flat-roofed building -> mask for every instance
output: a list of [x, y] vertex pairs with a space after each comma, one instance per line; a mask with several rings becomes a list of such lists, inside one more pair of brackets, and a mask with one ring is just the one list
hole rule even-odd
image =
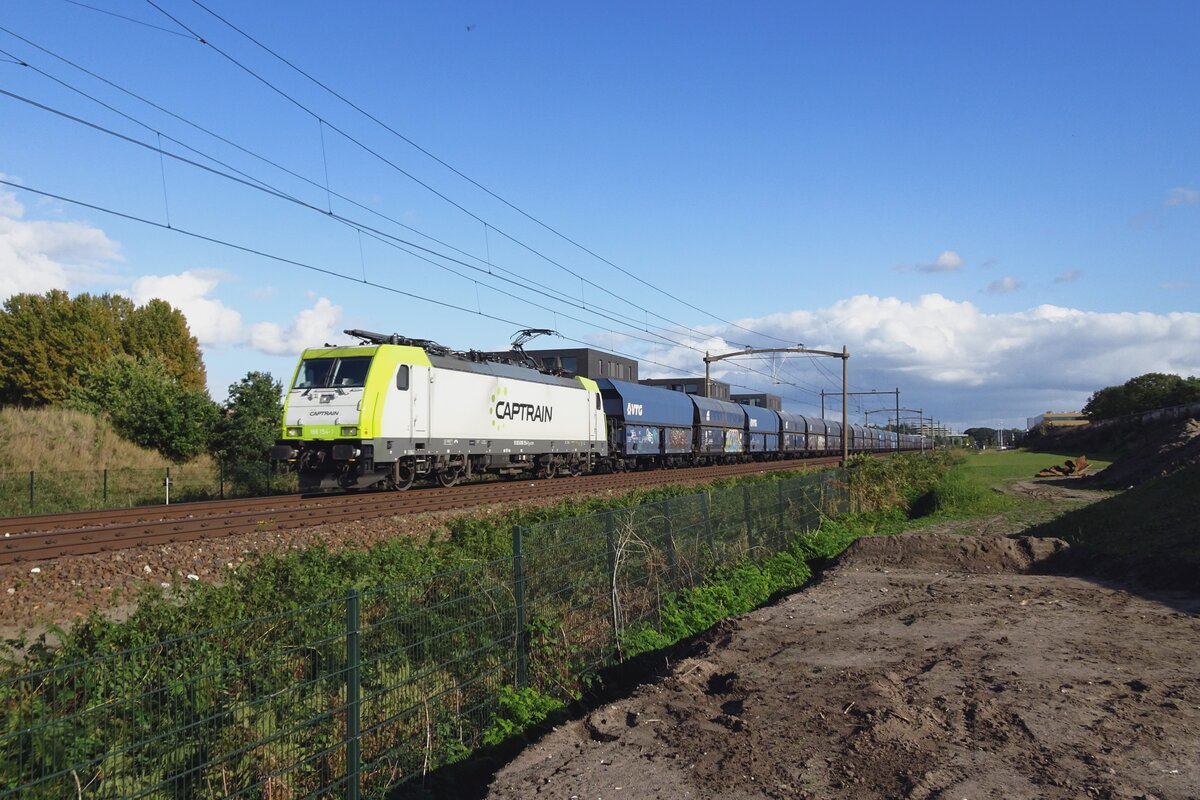
[[766, 408], [771, 410], [782, 411], [782, 401], [781, 397], [767, 393], [749, 393], [745, 394], [731, 394], [730, 401], [744, 405]]
[[730, 384], [721, 381], [710, 379], [710, 391], [706, 395], [705, 388], [705, 381], [703, 377], [687, 377], [645, 379], [638, 381], [644, 385], [656, 386], [694, 395], [705, 396], [726, 401], [730, 401]]
[[1027, 419], [1027, 429], [1032, 430], [1038, 428], [1044, 424], [1051, 428], [1076, 427], [1088, 424], [1089, 420], [1081, 411], [1065, 412], [1054, 412], [1048, 411], [1040, 415]]
[[[561, 372], [570, 377], [583, 377], [591, 379], [607, 378], [634, 382], [638, 382], [638, 361], [592, 348], [567, 348], [565, 349], [527, 349], [525, 353], [536, 362], [541, 369]], [[517, 354], [510, 352], [496, 352], [487, 354], [500, 358], [518, 358]]]

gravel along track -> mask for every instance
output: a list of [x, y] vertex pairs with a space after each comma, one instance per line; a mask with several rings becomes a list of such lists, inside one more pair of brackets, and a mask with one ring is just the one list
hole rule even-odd
[[639, 687], [632, 695], [561, 726], [525, 750], [497, 774], [486, 797], [496, 800], [537, 797], [589, 800], [656, 798], [946, 798], [1200, 798], [1200, 597], [1142, 595], [1077, 578], [1028, 574], [1029, 565], [1054, 548], [1053, 540], [913, 534], [859, 540], [813, 587], [710, 631], [699, 654], [672, 665], [667, 679]]

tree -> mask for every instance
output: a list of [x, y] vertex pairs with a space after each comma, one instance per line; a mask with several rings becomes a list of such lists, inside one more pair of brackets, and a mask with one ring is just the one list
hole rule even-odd
[[204, 391], [205, 374], [198, 343], [188, 331], [183, 315], [163, 301], [155, 300], [140, 308], [127, 298], [114, 295], [81, 294], [74, 298], [59, 289], [43, 295], [21, 294], [6, 299], [0, 315], [0, 404], [35, 406], [65, 404], [82, 382], [82, 375], [122, 353], [144, 361], [156, 358], [179, 387]]
[[278, 438], [282, 417], [282, 384], [266, 372], [251, 371], [237, 383], [231, 385], [223, 417], [218, 422], [213, 443], [213, 454], [223, 461], [226, 476], [239, 488], [252, 494], [267, 490], [269, 450]]
[[984, 428], [977, 427], [965, 429], [964, 435], [970, 437], [978, 447], [982, 448], [994, 445], [997, 439], [996, 429], [990, 428]]
[[8, 298], [0, 317], [0, 403], [33, 406], [64, 403], [78, 382], [81, 370], [105, 361], [116, 352], [120, 337], [114, 320], [99, 303], [89, 300], [76, 304], [64, 291], [56, 290], [43, 295], [21, 294]]
[[1096, 420], [1200, 401], [1200, 380], [1194, 377], [1184, 378], [1178, 375], [1159, 373], [1148, 373], [1134, 378], [1119, 386], [1111, 386], [1094, 392], [1082, 411], [1090, 417]]
[[184, 388], [204, 390], [206, 386], [206, 375], [197, 340], [190, 334], [184, 314], [164, 301], [154, 298], [143, 306], [134, 308], [125, 320], [125, 352], [136, 354], [153, 355], [163, 364], [169, 374]]
[[108, 416], [117, 432], [125, 438], [141, 446], [154, 449], [176, 462], [192, 459], [208, 449], [218, 417], [217, 409], [205, 391], [181, 386], [157, 358], [138, 359], [125, 354], [119, 354], [96, 366], [82, 375], [80, 386], [71, 391], [71, 404], [83, 410]]

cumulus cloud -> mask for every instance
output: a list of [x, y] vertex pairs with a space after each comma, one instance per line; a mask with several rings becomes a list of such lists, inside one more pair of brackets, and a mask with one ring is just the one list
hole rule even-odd
[[1023, 286], [1022, 282], [1011, 276], [1005, 276], [989, 284], [985, 291], [990, 294], [1004, 294], [1013, 292], [1019, 289]]
[[[1050, 410], [1079, 410], [1094, 390], [1152, 371], [1191, 375], [1200, 374], [1200, 354], [1193, 345], [1200, 337], [1200, 313], [1093, 312], [1045, 304], [1014, 313], [987, 314], [974, 304], [933, 293], [912, 302], [860, 294], [822, 309], [793, 311], [738, 322], [745, 327], [785, 341], [803, 342], [810, 348], [838, 351], [846, 344], [851, 354], [848, 366], [852, 390], [901, 388], [903, 405], [920, 408], [958, 427], [1004, 420], [1005, 425], [1023, 424], [1025, 418]], [[840, 387], [837, 363], [823, 358], [824, 371], [804, 356], [790, 356], [783, 372], [785, 384], [773, 387], [769, 378], [745, 370], [745, 365], [770, 371], [761, 360], [737, 359], [713, 364], [714, 378], [785, 396], [785, 408], [811, 414], [818, 404], [814, 388], [834, 391]], [[640, 355], [679, 369], [642, 368], [647, 375], [703, 375], [702, 353], [681, 347], [644, 349]], [[711, 342], [745, 341], [744, 330], [713, 327]], [[729, 352], [740, 348], [727, 345], [711, 352]]]
[[121, 260], [120, 246], [99, 229], [83, 223], [25, 219], [25, 209], [13, 192], [0, 190], [0, 300], [19, 293], [44, 293], [53, 289], [68, 289], [106, 279], [113, 268], [113, 264]]
[[217, 347], [235, 344], [243, 338], [243, 326], [241, 314], [210, 295], [220, 283], [222, 275], [215, 271], [196, 270], [166, 276], [150, 275], [137, 278], [127, 296], [140, 305], [156, 298], [166, 301], [186, 315], [190, 331], [203, 347]]
[[1186, 187], [1175, 187], [1170, 190], [1163, 204], [1166, 207], [1191, 206], [1200, 205], [1200, 190]]
[[1071, 283], [1076, 281], [1081, 278], [1083, 273], [1078, 270], [1069, 270], [1062, 273], [1054, 279], [1054, 283]]
[[341, 307], [322, 297], [317, 299], [313, 306], [298, 313], [286, 327], [272, 322], [258, 323], [250, 327], [246, 343], [252, 348], [271, 355], [292, 355], [313, 344], [327, 341], [333, 337], [342, 313]]
[[242, 346], [271, 355], [293, 355], [304, 347], [331, 339], [341, 318], [341, 308], [324, 297], [317, 297], [312, 306], [300, 311], [285, 325], [272, 322], [245, 323], [241, 313], [212, 296], [225, 275], [214, 270], [194, 270], [172, 275], [159, 275], [144, 276], [136, 280], [127, 295], [136, 303], [143, 304], [154, 298], [165, 300], [184, 314], [191, 332], [205, 349]]

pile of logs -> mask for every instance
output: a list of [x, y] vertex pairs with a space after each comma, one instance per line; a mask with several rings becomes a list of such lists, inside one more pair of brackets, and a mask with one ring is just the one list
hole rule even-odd
[[1044, 469], [1037, 473], [1037, 477], [1074, 477], [1083, 475], [1089, 467], [1089, 465], [1086, 455], [1081, 455], [1073, 460], [1068, 460], [1062, 465], [1055, 465], [1049, 468]]

